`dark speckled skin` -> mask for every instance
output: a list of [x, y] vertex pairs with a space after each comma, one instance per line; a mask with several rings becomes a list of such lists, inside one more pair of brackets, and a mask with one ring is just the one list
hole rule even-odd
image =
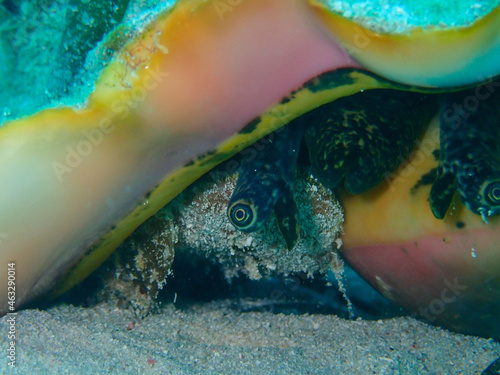
[[440, 137], [440, 158], [436, 181], [431, 188], [430, 199], [431, 209], [436, 217], [442, 219], [445, 215], [457, 190], [463, 204], [473, 212], [485, 218], [500, 213], [500, 90], [495, 85], [487, 85], [482, 88], [477, 88], [447, 95], [443, 101], [441, 112]]
[[240, 168], [238, 183], [228, 208], [228, 215], [234, 226], [243, 231], [251, 232], [261, 228], [274, 211], [281, 231], [289, 249], [293, 248], [299, 234], [298, 212], [293, 197], [293, 173], [301, 140], [304, 134], [314, 174], [324, 186], [335, 188], [344, 180], [345, 189], [354, 194], [361, 193], [379, 184], [408, 157], [418, 139], [431, 119], [441, 107], [440, 146], [440, 157], [429, 199], [433, 214], [438, 218], [444, 217], [457, 190], [463, 203], [472, 211], [486, 218], [500, 212], [500, 94], [494, 84], [480, 90], [476, 88], [443, 95], [424, 94], [386, 89], [368, 90], [324, 105], [302, 116], [259, 142], [259, 152], [241, 152], [245, 155]]
[[324, 185], [334, 189], [345, 177], [345, 188], [352, 193], [361, 193], [377, 185], [402, 162], [406, 159], [431, 118], [438, 110], [437, 97], [415, 93], [390, 90], [369, 90], [349, 97], [339, 99], [301, 117], [306, 124], [305, 137], [315, 175]]
[[289, 124], [259, 142], [259, 150], [251, 149], [242, 151], [243, 158], [241, 163], [237, 185], [230, 200], [227, 213], [230, 221], [236, 228], [245, 232], [253, 232], [261, 228], [274, 211], [279, 228], [289, 249], [293, 248], [298, 238], [300, 230], [298, 212], [293, 196], [293, 177], [303, 133], [303, 128], [298, 124]]
[[293, 175], [304, 127], [306, 141], [315, 174], [324, 185], [334, 188], [345, 177], [345, 185], [350, 192], [360, 193], [376, 185], [402, 161], [406, 158], [432, 116], [438, 109], [437, 97], [422, 94], [392, 90], [370, 90], [325, 105], [300, 117], [242, 153], [244, 156], [240, 167], [238, 182], [228, 207], [228, 218], [237, 229], [250, 233], [261, 228], [274, 211], [280, 229], [289, 249], [293, 248], [299, 234], [298, 212], [293, 197]]

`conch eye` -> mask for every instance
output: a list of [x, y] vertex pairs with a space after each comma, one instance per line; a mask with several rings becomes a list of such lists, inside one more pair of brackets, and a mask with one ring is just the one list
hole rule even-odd
[[487, 186], [485, 190], [485, 197], [488, 203], [494, 205], [500, 205], [500, 181], [495, 181]]
[[245, 229], [253, 223], [254, 219], [254, 211], [250, 205], [246, 203], [240, 203], [235, 204], [229, 208], [229, 218], [232, 224], [238, 229]]

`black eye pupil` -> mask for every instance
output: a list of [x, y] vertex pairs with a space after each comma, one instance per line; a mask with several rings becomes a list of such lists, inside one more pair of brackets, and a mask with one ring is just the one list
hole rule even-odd
[[491, 195], [494, 199], [500, 199], [500, 188], [496, 188], [492, 190]]
[[245, 218], [246, 214], [244, 210], [240, 208], [236, 210], [235, 214], [235, 218], [239, 221], [243, 220]]

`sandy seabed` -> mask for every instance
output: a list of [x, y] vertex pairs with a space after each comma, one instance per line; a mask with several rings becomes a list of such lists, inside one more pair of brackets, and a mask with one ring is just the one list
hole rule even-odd
[[163, 307], [159, 313], [138, 321], [132, 311], [105, 303], [89, 308], [61, 305], [44, 310], [26, 310], [17, 312], [15, 330], [17, 336], [15, 369], [8, 367], [8, 315], [0, 320], [1, 373], [12, 374], [428, 374], [479, 374], [500, 355], [500, 344], [491, 340], [452, 333], [406, 317], [375, 321], [362, 320], [348, 321], [333, 315], [286, 315], [267, 312], [241, 312], [231, 308], [232, 301], [219, 301], [181, 310], [171, 305]]

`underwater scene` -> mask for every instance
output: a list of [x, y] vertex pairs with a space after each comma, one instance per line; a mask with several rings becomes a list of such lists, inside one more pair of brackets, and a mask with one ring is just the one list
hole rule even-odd
[[500, 0], [101, 0], [0, 0], [0, 348], [0, 374], [500, 374]]

